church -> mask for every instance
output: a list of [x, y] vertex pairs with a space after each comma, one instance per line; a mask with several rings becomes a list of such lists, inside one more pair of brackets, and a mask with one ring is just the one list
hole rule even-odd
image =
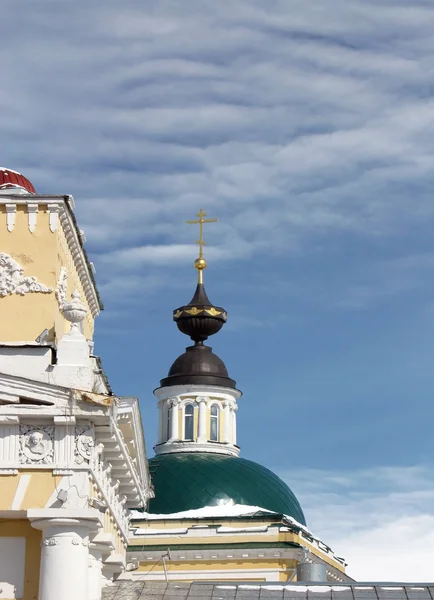
[[[226, 309], [210, 300], [205, 289], [204, 225], [212, 221], [201, 209], [193, 223], [199, 226], [199, 255], [194, 264], [198, 279], [190, 301], [184, 304], [174, 299], [173, 322], [192, 342], [178, 358], [174, 340], [157, 389], [158, 437], [154, 457], [148, 460], [138, 399], [113, 392], [94, 345], [94, 323], [103, 306], [96, 284], [95, 270], [85, 251], [85, 237], [76, 220], [72, 195], [39, 195], [27, 177], [8, 168], [0, 171], [0, 598], [31, 600], [96, 600], [114, 597], [137, 598], [144, 585], [181, 590], [179, 597], [186, 597], [192, 582], [223, 582], [218, 597], [234, 597], [232, 582], [267, 584], [294, 585], [301, 580], [339, 586], [352, 584], [344, 560], [309, 530], [301, 505], [287, 485], [270, 470], [243, 457], [237, 444], [238, 410], [244, 399], [224, 363], [205, 342], [222, 329], [228, 319]], [[149, 381], [149, 394], [158, 382]]]

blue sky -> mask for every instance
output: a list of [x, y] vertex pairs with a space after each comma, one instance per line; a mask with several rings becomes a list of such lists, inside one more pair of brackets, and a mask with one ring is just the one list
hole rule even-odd
[[184, 224], [201, 206], [220, 223], [208, 227], [206, 287], [213, 302], [228, 309], [228, 324], [211, 342], [244, 393], [238, 415], [241, 455], [265, 464], [283, 476], [301, 499], [309, 525], [351, 563], [349, 573], [364, 579], [433, 579], [434, 530], [433, 435], [434, 262], [433, 233], [434, 133], [434, 9], [431, 1], [353, 0], [198, 1], [114, 2], [5, 0], [1, 9], [8, 16], [2, 34], [2, 83], [0, 93], [2, 165], [23, 172], [41, 193], [72, 193], [106, 308], [98, 323], [96, 345], [116, 393], [140, 396], [149, 454], [155, 441], [157, 414], [152, 391], [188, 342], [171, 321], [171, 310], [190, 299], [194, 288], [195, 230]]

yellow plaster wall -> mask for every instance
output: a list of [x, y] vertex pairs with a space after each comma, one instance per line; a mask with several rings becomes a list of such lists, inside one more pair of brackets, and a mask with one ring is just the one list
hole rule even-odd
[[[253, 577], [249, 577], [249, 580], [254, 581], [254, 571], [267, 570], [281, 570], [279, 578], [282, 581], [287, 581], [291, 575], [297, 564], [297, 560], [293, 559], [284, 559], [280, 558], [270, 559], [253, 558], [249, 559], [226, 559], [222, 559], [188, 560], [172, 560], [166, 562], [167, 571], [172, 573], [172, 579], [175, 577], [177, 572], [188, 571], [194, 572], [209, 571], [215, 571], [215, 576], [218, 580], [219, 573], [238, 570], [252, 571]], [[148, 572], [152, 566], [152, 572], [164, 572], [164, 567], [161, 561], [141, 561], [139, 564], [138, 572]], [[234, 580], [236, 580], [236, 574], [234, 574]], [[262, 578], [256, 578], [258, 582]]]
[[69, 330], [69, 324], [62, 315], [55, 293], [61, 270], [64, 265], [68, 272], [67, 296], [68, 300], [76, 289], [80, 294], [81, 300], [88, 310], [84, 323], [84, 334], [89, 339], [93, 339], [94, 321], [88, 306], [81, 281], [73, 260], [60, 220], [56, 232], [51, 232], [49, 225], [49, 214], [47, 206], [39, 203], [35, 230], [31, 233], [28, 226], [28, 214], [26, 205], [17, 205], [17, 209], [14, 229], [9, 233], [6, 224], [6, 205], [0, 205], [0, 251], [8, 254], [24, 268], [24, 276], [35, 276], [37, 281], [52, 289], [52, 293], [28, 293], [22, 296], [15, 294], [0, 298], [0, 307], [3, 313], [8, 315], [8, 319], [0, 320], [0, 338], [3, 342], [34, 341], [47, 328], [50, 332], [52, 340], [58, 339]]
[[[312, 554], [319, 557], [326, 563], [344, 573], [346, 568], [332, 557], [313, 545], [296, 533], [292, 532], [280, 532], [278, 526], [269, 530], [266, 536], [257, 532], [245, 533], [241, 537], [235, 533], [230, 536], [228, 533], [216, 534], [210, 532], [209, 536], [198, 537], [190, 536], [178, 536], [174, 543], [173, 535], [168, 534], [167, 537], [159, 534], [158, 541], [154, 538], [152, 539], [147, 536], [140, 538], [134, 538], [129, 541], [130, 546], [136, 545], [140, 546], [148, 544], [151, 545], [160, 544], [163, 546], [169, 546], [175, 543], [184, 544], [190, 544], [193, 546], [196, 544], [219, 544], [223, 547], [227, 544], [231, 544], [243, 542], [248, 543], [269, 543], [286, 542], [295, 543], [308, 548]], [[166, 529], [188, 528], [197, 523], [193, 522], [187, 523], [184, 521], [167, 520], [157, 521], [151, 521], [135, 522], [136, 527], [142, 529]], [[255, 525], [250, 521], [233, 520], [224, 522], [224, 527], [239, 528], [248, 528]], [[202, 525], [223, 524], [220, 520], [213, 521], [202, 522]], [[261, 526], [269, 526], [273, 523], [265, 521], [258, 524]]]
[[0, 510], [10, 510], [15, 495], [19, 480], [19, 475], [0, 475]]
[[51, 470], [38, 471], [24, 470], [15, 475], [0, 475], [0, 510], [11, 510], [20, 480], [23, 475], [31, 475], [20, 505], [15, 508], [15, 510], [25, 510], [33, 508], [45, 508], [48, 501], [61, 480], [61, 476], [54, 476]]
[[31, 478], [22, 502], [20, 509], [24, 510], [36, 508], [45, 508], [46, 505], [49, 499], [56, 490], [62, 478], [61, 476], [53, 475], [52, 471], [41, 471], [31, 472]]
[[24, 584], [24, 593], [23, 600], [38, 600], [39, 576], [42, 532], [31, 527], [30, 521], [24, 520], [2, 520], [0, 526], [0, 536], [5, 537], [25, 537], [26, 541], [25, 563]]
[[[56, 286], [56, 238], [49, 228], [49, 217], [46, 206], [39, 206], [36, 229], [32, 234], [29, 230], [27, 210], [25, 206], [17, 206], [15, 226], [12, 232], [8, 232], [6, 225], [6, 210], [4, 205], [0, 205], [0, 251], [11, 255], [24, 269], [24, 276], [35, 276], [39, 282], [54, 290]], [[22, 296], [14, 294], [0, 298], [0, 309], [3, 314], [7, 314], [9, 318], [0, 320], [0, 338], [3, 342], [14, 341], [34, 341], [39, 334], [45, 329], [52, 330], [54, 326], [54, 315], [57, 303], [54, 292], [50, 293], [29, 293]]]

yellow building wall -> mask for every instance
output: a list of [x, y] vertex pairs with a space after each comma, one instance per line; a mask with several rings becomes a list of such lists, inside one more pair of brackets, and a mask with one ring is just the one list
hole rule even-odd
[[30, 521], [25, 520], [12, 520], [0, 522], [0, 537], [24, 537], [26, 540], [25, 563], [24, 584], [24, 593], [23, 600], [38, 600], [39, 576], [41, 550], [42, 532], [31, 527]]
[[[51, 293], [32, 292], [23, 295], [11, 294], [0, 298], [0, 306], [3, 314], [7, 314], [9, 318], [0, 320], [0, 341], [5, 342], [33, 342], [46, 328], [50, 333], [50, 341], [58, 340], [69, 328], [69, 324], [62, 315], [55, 293], [62, 266], [66, 267], [68, 275], [67, 300], [75, 289], [79, 291], [82, 303], [89, 309], [82, 284], [76, 268], [60, 221], [55, 232], [51, 232], [49, 225], [49, 214], [47, 206], [39, 203], [35, 230], [30, 232], [28, 222], [28, 214], [26, 205], [17, 205], [14, 228], [10, 233], [7, 229], [6, 209], [5, 205], [0, 205], [0, 252], [8, 254], [24, 268], [24, 276], [33, 276], [40, 283], [52, 289]], [[89, 310], [84, 323], [84, 334], [89, 339], [93, 339], [94, 320]]]
[[[293, 543], [308, 548], [310, 552], [334, 568], [345, 574], [345, 567], [331, 556], [321, 550], [295, 532], [282, 532], [276, 527], [269, 530], [267, 534], [257, 532], [245, 533], [241, 537], [235, 533], [231, 534], [226, 533], [218, 534], [211, 533], [207, 536], [196, 537], [195, 536], [178, 535], [175, 541], [173, 535], [168, 534], [166, 538], [163, 534], [158, 535], [158, 539], [147, 536], [130, 539], [129, 543], [130, 547], [156, 544], [166, 547], [177, 544], [191, 544], [192, 548], [197, 544], [205, 545], [212, 544], [221, 544], [223, 549], [227, 544], [246, 543]], [[198, 523], [172, 520], [162, 521], [151, 520], [153, 521], [134, 522], [137, 528], [150, 530], [155, 529], [163, 530], [168, 529], [187, 528]], [[230, 528], [247, 529], [253, 526], [251, 521], [229, 520], [224, 522], [224, 526]], [[212, 524], [211, 520], [201, 525], [223, 524], [220, 520]], [[259, 526], [271, 526], [271, 522], [260, 522]]]
[[[8, 232], [6, 225], [6, 210], [4, 205], [0, 205], [1, 219], [0, 251], [8, 254], [24, 268], [24, 276], [35, 276], [39, 282], [54, 290], [56, 286], [56, 236], [49, 231], [49, 217], [46, 206], [39, 206], [36, 229], [32, 234], [29, 230], [27, 210], [25, 206], [17, 206], [15, 226], [12, 232]], [[49, 329], [54, 336], [54, 315], [57, 303], [54, 292], [50, 293], [29, 293], [22, 296], [14, 294], [0, 298], [0, 305], [2, 314], [7, 314], [9, 318], [0, 320], [0, 338], [1, 342], [18, 341], [34, 341], [44, 329]]]
[[[242, 559], [188, 560], [172, 560], [166, 562], [166, 567], [171, 581], [176, 581], [176, 575], [188, 571], [192, 573], [191, 581], [197, 580], [193, 574], [205, 571], [213, 571], [215, 575], [207, 575], [207, 580], [212, 581], [222, 581], [221, 572], [225, 573], [224, 581], [235, 581], [239, 580], [238, 571], [251, 571], [253, 575], [249, 576], [249, 581], [265, 581], [264, 577], [259, 577], [258, 572], [266, 570], [279, 571], [279, 581], [287, 582], [292, 577], [298, 561], [294, 559], [283, 559], [281, 558], [269, 559], [251, 558], [253, 559]], [[152, 567], [152, 573], [164, 573], [164, 567], [160, 559], [155, 561], [143, 561], [139, 563], [138, 573], [148, 573]], [[233, 577], [227, 577], [227, 573], [234, 570]]]
[[62, 477], [53, 474], [51, 470], [23, 470], [15, 475], [0, 475], [0, 510], [12, 510], [13, 503], [16, 495], [20, 481], [25, 485], [25, 490], [19, 505], [14, 507], [14, 510], [25, 510], [35, 508], [45, 508], [47, 503], [61, 481]]

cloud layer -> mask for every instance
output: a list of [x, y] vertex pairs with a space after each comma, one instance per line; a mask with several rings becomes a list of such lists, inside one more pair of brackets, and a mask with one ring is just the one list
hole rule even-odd
[[304, 508], [309, 528], [323, 539], [339, 555], [344, 557], [348, 564], [347, 573], [359, 581], [395, 581], [426, 582], [432, 580], [434, 553], [434, 488], [432, 467], [379, 467], [348, 472], [312, 470], [297, 471], [283, 477], [298, 493], [299, 500]]

